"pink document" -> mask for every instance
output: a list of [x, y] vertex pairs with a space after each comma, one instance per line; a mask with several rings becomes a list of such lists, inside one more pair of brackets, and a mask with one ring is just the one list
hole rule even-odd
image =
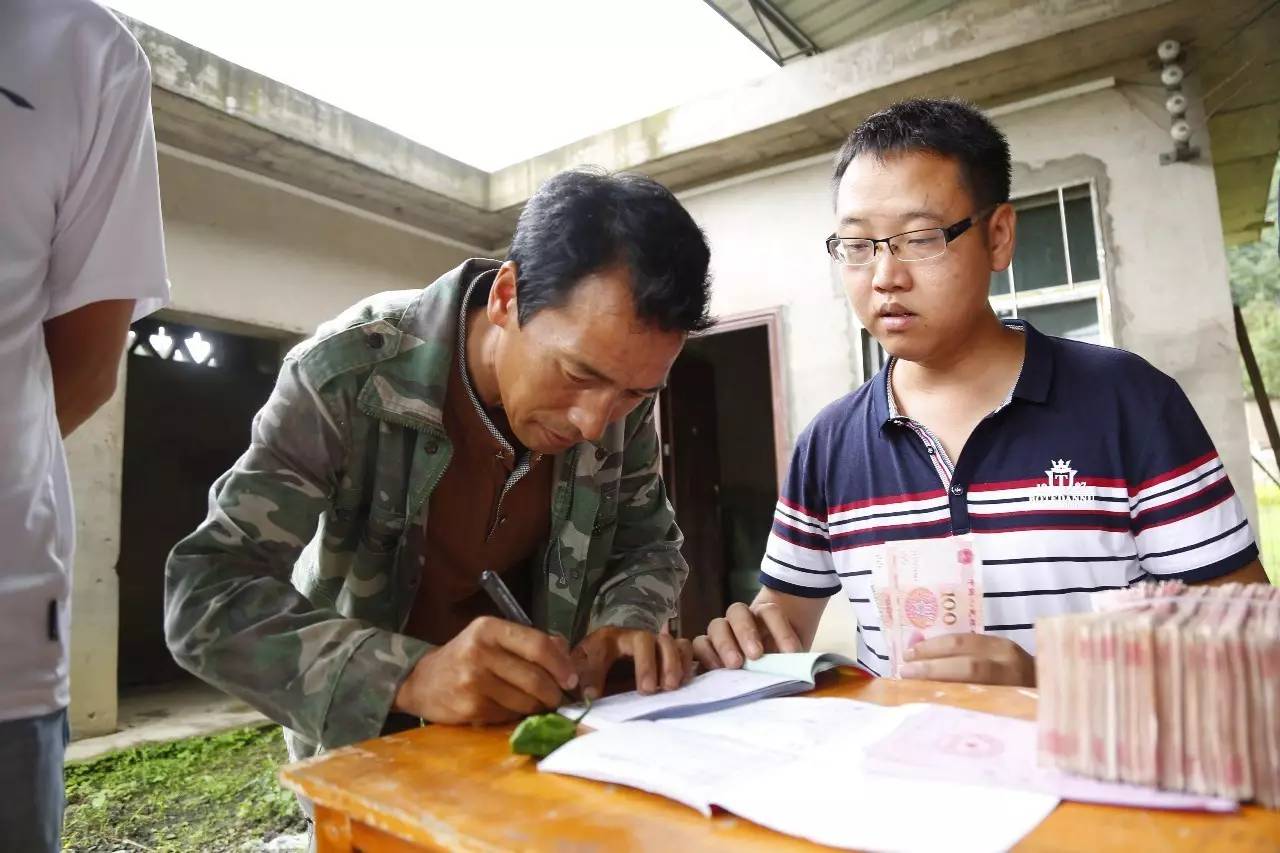
[[959, 782], [1054, 794], [1065, 800], [1109, 805], [1159, 809], [1229, 812], [1239, 809], [1235, 800], [1166, 791], [1134, 785], [1104, 782], [1075, 776], [1037, 765], [1036, 723], [940, 705], [927, 705], [866, 751], [866, 771], [904, 777]]

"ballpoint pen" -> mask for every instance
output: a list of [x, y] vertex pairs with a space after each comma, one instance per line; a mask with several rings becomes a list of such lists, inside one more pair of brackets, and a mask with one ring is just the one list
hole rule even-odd
[[[533, 623], [498, 574], [486, 569], [479, 578], [481, 585], [498, 607], [504, 618], [527, 627], [533, 627]], [[576, 691], [566, 691], [565, 695], [577, 703], [585, 702], [589, 705], [583, 688], [580, 684]]]

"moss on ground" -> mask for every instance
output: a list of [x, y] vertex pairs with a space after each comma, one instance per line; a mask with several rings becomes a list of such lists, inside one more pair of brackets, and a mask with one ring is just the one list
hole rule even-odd
[[278, 770], [288, 760], [279, 727], [262, 725], [216, 735], [130, 749], [66, 767], [67, 803], [63, 842], [65, 850], [77, 853], [100, 853], [127, 849], [172, 853], [238, 851], [247, 842], [305, 830], [306, 823], [292, 794], [283, 789], [275, 778]]

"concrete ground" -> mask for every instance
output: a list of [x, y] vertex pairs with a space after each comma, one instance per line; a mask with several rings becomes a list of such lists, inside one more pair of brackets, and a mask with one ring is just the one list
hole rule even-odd
[[121, 694], [118, 715], [120, 729], [113, 734], [74, 741], [67, 748], [67, 762], [84, 761], [115, 751], [144, 744], [164, 742], [219, 732], [267, 722], [267, 718], [243, 703], [202, 682], [193, 679], [168, 685], [136, 689]]

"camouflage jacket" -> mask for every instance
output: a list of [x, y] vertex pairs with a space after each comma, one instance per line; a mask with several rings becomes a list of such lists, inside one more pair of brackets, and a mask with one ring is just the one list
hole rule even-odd
[[[450, 460], [452, 445], [442, 426], [442, 408], [455, 346], [461, 300], [471, 279], [497, 262], [472, 259], [423, 290], [379, 294], [355, 306], [287, 354], [271, 397], [253, 421], [250, 448], [211, 488], [208, 517], [170, 553], [166, 571], [166, 637], [175, 660], [198, 676], [249, 703], [289, 729], [291, 750], [297, 757], [379, 735], [400, 682], [430, 645], [399, 633], [419, 592], [427, 500]], [[609, 429], [598, 443], [582, 443], [556, 458], [549, 538], [537, 556], [532, 618], [538, 626], [576, 641], [597, 627], [608, 625], [656, 630], [673, 615], [688, 568], [680, 554], [682, 539], [661, 479], [652, 401]]]

